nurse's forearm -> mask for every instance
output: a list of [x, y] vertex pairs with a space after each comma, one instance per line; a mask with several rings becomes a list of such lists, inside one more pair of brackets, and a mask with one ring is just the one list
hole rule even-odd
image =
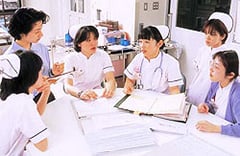
[[180, 93], [180, 91], [179, 86], [172, 86], [174, 87], [169, 87], [169, 94], [176, 94]]

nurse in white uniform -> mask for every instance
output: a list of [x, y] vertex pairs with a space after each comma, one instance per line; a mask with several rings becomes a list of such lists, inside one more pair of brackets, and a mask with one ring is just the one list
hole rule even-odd
[[196, 73], [192, 81], [189, 86], [187, 96], [187, 100], [193, 104], [197, 105], [204, 101], [207, 95], [208, 91], [210, 87], [211, 81], [209, 77], [210, 71], [209, 73], [210, 63], [211, 59], [212, 61], [212, 56], [216, 53], [220, 51], [228, 50], [232, 50], [234, 48], [229, 44], [225, 43], [228, 37], [228, 32], [230, 32], [232, 28], [232, 19], [228, 14], [215, 12], [211, 15], [208, 21], [204, 24], [203, 29], [202, 29], [205, 35], [205, 41], [206, 45], [205, 46], [200, 48], [197, 56], [194, 60], [194, 66], [196, 70]]
[[125, 70], [124, 72], [127, 77], [124, 87], [124, 92], [127, 94], [131, 94], [134, 89], [136, 82], [136, 88], [146, 90], [151, 90], [156, 92], [170, 94], [175, 94], [180, 92], [179, 87], [181, 85], [183, 85], [183, 81], [178, 61], [174, 58], [163, 51], [164, 46], [164, 42], [161, 34], [159, 30], [154, 26], [148, 26], [142, 30], [138, 37], [141, 48], [141, 53], [135, 56], [135, 57]]
[[73, 96], [85, 100], [97, 99], [97, 95], [93, 89], [102, 88], [101, 85], [102, 82], [105, 82], [104, 91], [102, 96], [108, 98], [112, 97], [116, 88], [116, 82], [114, 76], [114, 69], [109, 55], [104, 51], [97, 49], [98, 44], [98, 40], [99, 34], [97, 29], [93, 26], [82, 26], [76, 34], [74, 41], [74, 48], [76, 52], [69, 54], [65, 60], [65, 72], [75, 70], [75, 72], [71, 75], [66, 78], [64, 84], [65, 91]]
[[34, 90], [41, 86], [43, 82], [42, 67], [42, 61], [40, 57], [34, 53], [30, 51], [22, 54], [21, 53], [19, 57], [15, 54], [4, 55], [0, 57], [0, 74], [2, 78], [0, 89], [0, 123], [1, 127], [0, 136], [0, 155], [17, 156], [21, 156], [24, 154], [24, 150], [25, 146], [29, 143], [33, 143], [37, 149], [43, 151], [47, 150], [48, 144], [47, 136], [49, 132], [47, 128], [41, 119], [40, 115], [37, 110], [37, 106], [33, 100], [32, 96], [28, 95]]

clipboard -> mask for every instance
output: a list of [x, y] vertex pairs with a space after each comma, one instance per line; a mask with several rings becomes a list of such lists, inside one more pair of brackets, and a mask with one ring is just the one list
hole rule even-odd
[[119, 107], [130, 95], [131, 94], [127, 94], [117, 102], [114, 106], [115, 107], [119, 108]]

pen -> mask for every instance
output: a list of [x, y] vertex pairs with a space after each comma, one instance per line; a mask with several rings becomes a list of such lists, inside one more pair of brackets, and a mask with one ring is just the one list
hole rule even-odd
[[186, 132], [180, 132], [176, 130], [178, 129], [172, 130], [163, 130], [159, 129], [151, 128], [149, 129], [153, 132], [157, 132], [169, 134], [180, 135], [186, 134], [184, 133]]
[[73, 72], [77, 70], [75, 68], [74, 66], [72, 71], [70, 71], [57, 75], [51, 76], [48, 78], [54, 78], [68, 74]]

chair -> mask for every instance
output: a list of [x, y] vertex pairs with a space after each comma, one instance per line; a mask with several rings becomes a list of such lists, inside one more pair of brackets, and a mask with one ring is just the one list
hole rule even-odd
[[181, 93], [185, 93], [186, 91], [186, 78], [184, 74], [182, 73], [181, 73], [183, 80], [183, 85], [179, 86], [180, 92]]

